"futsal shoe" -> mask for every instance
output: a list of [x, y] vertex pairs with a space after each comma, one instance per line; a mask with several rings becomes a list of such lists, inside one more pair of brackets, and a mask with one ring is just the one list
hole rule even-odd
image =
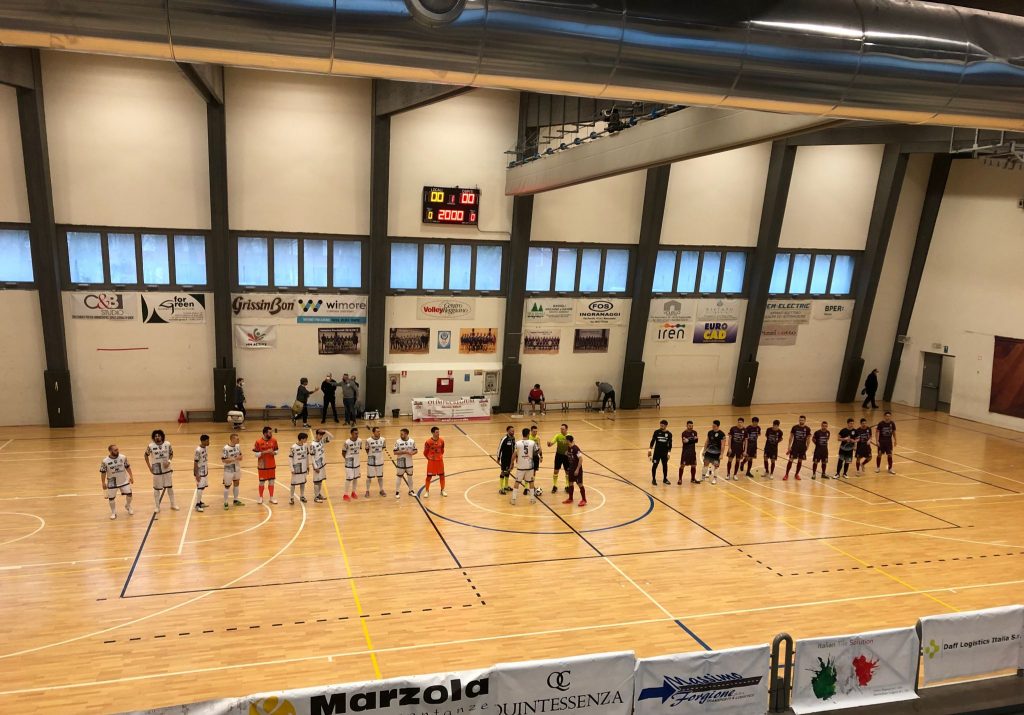
[[[236, 499], [232, 502], [234, 506], [244, 506], [244, 503], [240, 500]], [[262, 500], [260, 500], [260, 503], [262, 503]]]
[[112, 520], [116, 520], [117, 518], [117, 517], [116, 513], [111, 513], [109, 517]]
[[895, 475], [896, 474], [894, 470], [892, 469], [888, 469], [888, 474], [893, 475]]
[[126, 507], [126, 511], [129, 515], [133, 515], [134, 513], [133, 507], [129, 505], [127, 506]]
[[657, 481], [656, 480], [652, 478], [652, 485], [657, 485]]
[[442, 489], [441, 492], [441, 496], [443, 497], [447, 497], [448, 495], [446, 490]]
[[880, 468], [877, 468], [876, 466], [875, 473], [877, 473], [875, 474], [880, 473]]
[[269, 501], [271, 505], [272, 504], [278, 504], [278, 500], [275, 499], [277, 498], [271, 497]]
[[350, 498], [348, 494], [345, 494], [343, 497], [343, 501], [347, 502], [350, 501]]
[[354, 492], [349, 496], [351, 496], [351, 500], [358, 500], [358, 497], [356, 493]]
[[260, 505], [264, 504], [263, 503], [263, 499], [264, 498], [260, 497], [257, 500], [257, 504]]
[[[557, 485], [553, 485], [552, 489], [552, 493], [557, 493], [558, 491], [558, 487]], [[544, 414], [543, 412], [542, 414]]]
[[370, 495], [370, 494], [369, 490], [366, 490], [364, 494], [364, 498], [368, 498]]
[[802, 480], [802, 479], [798, 473], [796, 476], [795, 474], [795, 480]]
[[712, 476], [711, 483], [714, 484], [712, 485], [717, 484], [717, 476]]
[[578, 504], [577, 506], [582, 507], [588, 506], [587, 505], [587, 501], [585, 500], [581, 500]]
[[290, 505], [294, 505], [295, 501], [295, 499], [294, 497], [290, 497], [289, 499], [289, 503]]
[[561, 502], [563, 504], [571, 504], [573, 503], [573, 499], [571, 497], [566, 499]]
[[379, 491], [379, 496], [383, 497], [386, 496], [386, 493], [383, 489]]
[[423, 498], [429, 498], [430, 494], [429, 495], [429, 490], [424, 490], [422, 497]]
[[783, 481], [785, 481], [789, 480], [789, 475], [787, 474], [783, 477]]
[[180, 507], [178, 505], [174, 504], [173, 504], [170, 506], [171, 510], [178, 511], [180, 510]]
[[664, 478], [662, 483], [666, 485], [670, 485], [672, 483], [666, 478]]
[[229, 503], [225, 501], [223, 506], [225, 510], [228, 510], [230, 507]]
[[303, 503], [307, 503], [307, 498], [304, 496], [300, 496], [300, 501]]
[[204, 510], [205, 505], [202, 503], [197, 503], [195, 509], [196, 507], [196, 511], [201, 512], [205, 511]]
[[408, 493], [409, 496], [415, 496], [415, 491], [411, 489], [410, 489]]

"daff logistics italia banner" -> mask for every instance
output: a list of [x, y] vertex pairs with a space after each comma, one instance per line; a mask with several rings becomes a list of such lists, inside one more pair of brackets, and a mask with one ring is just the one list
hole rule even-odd
[[924, 683], [929, 684], [957, 677], [984, 675], [1007, 669], [1024, 668], [1024, 652], [1022, 644], [1024, 637], [1024, 606], [1010, 606], [921, 618]]
[[491, 671], [484, 670], [406, 677], [393, 679], [259, 694], [241, 698], [222, 699], [145, 711], [149, 715], [349, 715], [359, 713], [365, 715], [415, 715], [451, 712], [466, 715], [482, 715], [489, 712]]
[[914, 699], [918, 697], [915, 691], [920, 642], [914, 628], [901, 628], [860, 634], [801, 640], [796, 643], [792, 707], [797, 714], [843, 709]]
[[770, 649], [767, 645], [717, 651], [697, 652], [642, 659], [637, 662], [634, 710], [635, 715], [686, 715], [700, 713], [719, 715], [764, 715], [768, 699]]
[[635, 658], [631, 652], [618, 652], [529, 662], [497, 664], [492, 670], [490, 715], [539, 715], [561, 711], [580, 711], [590, 715], [631, 715], [633, 697]]

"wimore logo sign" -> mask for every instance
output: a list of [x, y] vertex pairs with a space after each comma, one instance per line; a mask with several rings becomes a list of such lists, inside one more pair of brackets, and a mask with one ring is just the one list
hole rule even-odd
[[[420, 713], [416, 708], [423, 705], [438, 705], [467, 702], [489, 694], [489, 679], [484, 677], [464, 684], [460, 678], [453, 678], [446, 683], [424, 687], [416, 686], [384, 688], [349, 694], [345, 692], [310, 697], [310, 712], [314, 715], [331, 715], [370, 712], [398, 708], [410, 708], [409, 713]], [[433, 709], [426, 711], [433, 715], [437, 713], [469, 713], [477, 710], [477, 704], [470, 702], [465, 705], [443, 711]]]

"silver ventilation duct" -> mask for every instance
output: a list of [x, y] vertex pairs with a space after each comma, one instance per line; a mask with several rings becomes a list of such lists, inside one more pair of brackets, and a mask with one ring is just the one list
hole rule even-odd
[[831, 117], [1024, 130], [1024, 18], [911, 0], [0, 0], [0, 43], [6, 44], [252, 67], [525, 90], [553, 93], [808, 114]]

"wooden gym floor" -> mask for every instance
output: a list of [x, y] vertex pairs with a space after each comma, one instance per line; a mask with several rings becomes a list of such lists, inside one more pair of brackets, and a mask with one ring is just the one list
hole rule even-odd
[[[278, 488], [279, 505], [256, 506], [255, 460], [247, 450], [259, 432], [254, 422], [244, 434], [243, 507], [222, 510], [219, 469], [212, 467], [205, 514], [192, 511], [191, 451], [201, 431], [212, 433], [211, 462], [218, 465], [227, 425], [164, 426], [177, 452], [176, 492], [183, 509], [151, 523], [152, 492], [142, 455], [152, 424], [88, 425], [65, 431], [36, 427], [0, 428], [0, 621], [4, 624], [0, 658], [0, 711], [19, 712], [39, 706], [89, 712], [129, 710], [263, 691], [483, 666], [496, 662], [629, 649], [642, 656], [766, 642], [782, 630], [798, 638], [910, 625], [921, 615], [1020, 603], [1024, 587], [1024, 434], [901, 407], [893, 409], [898, 426], [897, 475], [875, 474], [843, 481], [779, 481], [763, 480], [675, 485], [652, 487], [646, 446], [659, 418], [668, 418], [676, 435], [690, 417], [703, 437], [715, 417], [727, 425], [751, 412], [728, 407], [693, 407], [619, 413], [615, 421], [590, 413], [550, 414], [540, 422], [545, 441], [565, 418], [584, 453], [589, 507], [561, 505], [562, 493], [550, 494], [550, 455], [540, 471], [545, 503], [511, 505], [497, 491], [496, 469], [490, 458], [508, 421], [441, 427], [447, 446], [448, 498], [394, 498], [393, 468], [386, 467], [386, 497], [342, 503], [338, 445], [330, 446], [330, 504], [306, 504], [287, 505], [287, 487]], [[112, 441], [131, 459], [136, 474], [135, 515], [109, 519], [96, 468]], [[762, 426], [779, 417], [787, 434], [799, 412], [835, 425], [862, 414], [858, 406], [822, 404], [756, 407]], [[282, 454], [296, 431], [278, 422]], [[383, 425], [390, 445], [397, 434], [398, 423]], [[429, 426], [411, 426], [421, 447]], [[425, 463], [416, 457], [417, 481]]]

